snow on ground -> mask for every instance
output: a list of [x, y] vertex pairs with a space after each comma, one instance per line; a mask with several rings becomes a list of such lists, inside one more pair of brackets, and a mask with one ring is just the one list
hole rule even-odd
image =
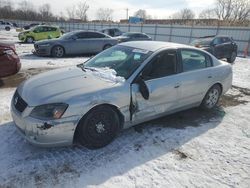
[[[35, 147], [26, 142], [16, 131], [9, 113], [9, 104], [15, 88], [8, 88], [0, 89], [0, 187], [117, 187], [224, 187], [249, 187], [250, 183], [250, 106], [250, 89], [249, 85], [250, 79], [250, 64], [249, 60], [238, 58], [233, 67], [234, 76], [233, 87], [222, 99], [218, 108], [210, 112], [205, 112], [198, 109], [193, 109], [178, 113], [140, 125], [122, 132], [115, 141], [106, 147], [98, 150], [91, 150], [81, 147], [69, 147], [45, 149]], [[17, 44], [17, 50], [21, 58], [23, 65], [22, 71], [24, 72], [35, 67], [38, 68], [51, 67], [55, 68], [70, 65], [84, 61], [84, 57], [74, 58], [66, 58], [58, 59], [34, 57], [30, 52], [32, 45], [22, 44]], [[0, 32], [0, 38], [5, 34]]]

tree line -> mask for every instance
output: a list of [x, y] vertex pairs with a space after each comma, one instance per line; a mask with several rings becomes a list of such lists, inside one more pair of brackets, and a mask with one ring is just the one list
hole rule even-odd
[[[0, 18], [13, 19], [25, 20], [29, 20], [44, 21], [64, 21], [68, 20], [77, 19], [84, 21], [88, 21], [88, 14], [89, 6], [86, 1], [80, 1], [76, 4], [66, 8], [66, 15], [62, 12], [58, 15], [56, 15], [52, 12], [50, 4], [44, 4], [39, 7], [34, 6], [31, 1], [27, 0], [22, 1], [16, 5], [10, 0], [0, 0]], [[213, 8], [203, 9], [200, 14], [196, 15], [192, 9], [186, 8], [178, 11], [173, 14], [168, 18], [173, 19], [183, 19], [183, 20], [199, 18], [202, 19], [214, 19], [225, 20], [231, 23], [236, 22], [245, 22], [246, 20], [250, 20], [250, 0], [215, 0]], [[99, 8], [96, 12], [96, 16], [97, 20], [102, 21], [113, 21], [113, 14], [114, 10], [109, 8]], [[144, 19], [152, 19], [152, 15], [148, 14], [146, 10], [140, 9], [132, 15]]]

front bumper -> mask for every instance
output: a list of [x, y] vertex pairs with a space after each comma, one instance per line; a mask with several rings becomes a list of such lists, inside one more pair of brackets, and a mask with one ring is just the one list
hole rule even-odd
[[51, 54], [51, 49], [48, 45], [48, 47], [41, 47], [35, 44], [34, 43], [34, 47], [35, 51], [34, 49], [33, 53], [40, 56], [50, 56]]
[[[73, 140], [75, 129], [80, 118], [81, 117], [75, 116], [69, 117], [56, 120], [50, 120], [50, 121], [34, 119], [32, 117], [25, 115], [31, 111], [30, 107], [28, 107], [21, 113], [16, 109], [12, 99], [11, 106], [11, 114], [16, 127], [20, 134], [29, 142], [34, 145], [41, 147], [49, 147], [66, 146], [71, 145], [73, 144]], [[44, 129], [45, 122], [46, 123], [53, 126], [52, 127], [47, 129]]]

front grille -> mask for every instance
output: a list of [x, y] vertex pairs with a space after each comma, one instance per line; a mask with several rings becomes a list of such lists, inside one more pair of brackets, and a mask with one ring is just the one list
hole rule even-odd
[[14, 95], [13, 102], [15, 107], [19, 112], [23, 112], [26, 108], [28, 104], [24, 101], [18, 93], [17, 90]]

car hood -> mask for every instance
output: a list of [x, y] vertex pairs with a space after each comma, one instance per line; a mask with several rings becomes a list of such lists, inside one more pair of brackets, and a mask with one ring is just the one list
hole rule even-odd
[[53, 39], [48, 39], [36, 42], [35, 44], [39, 45], [44, 44], [52, 43], [62, 40], [60, 39], [55, 38]]
[[99, 91], [113, 87], [117, 82], [112, 81], [103, 79], [93, 74], [92, 74], [90, 70], [85, 72], [77, 67], [72, 67], [68, 68], [59, 69], [40, 74], [22, 83], [18, 88], [18, 92], [23, 99], [27, 102], [29, 106], [35, 106], [43, 104], [62, 102], [66, 102], [66, 101], [78, 96], [82, 96], [86, 94], [95, 93]]

